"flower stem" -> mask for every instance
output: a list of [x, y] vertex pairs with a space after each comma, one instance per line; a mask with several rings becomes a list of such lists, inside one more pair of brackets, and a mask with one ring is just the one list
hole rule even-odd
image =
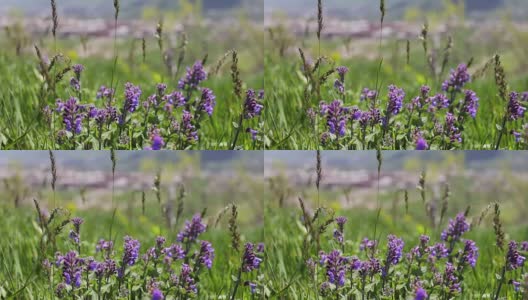
[[242, 271], [242, 267], [240, 267], [238, 273], [236, 282], [234, 287], [233, 292], [230, 298], [232, 300], [234, 300], [236, 295], [237, 290], [241, 279]]
[[500, 292], [501, 289], [503, 284], [506, 270], [506, 266], [502, 267], [501, 278], [498, 285], [496, 293], [494, 297], [494, 300], [497, 300], [499, 296]]

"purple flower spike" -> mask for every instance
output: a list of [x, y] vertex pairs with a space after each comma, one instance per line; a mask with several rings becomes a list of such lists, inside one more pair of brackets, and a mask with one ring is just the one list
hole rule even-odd
[[415, 300], [423, 300], [427, 299], [428, 295], [427, 293], [422, 287], [418, 286], [415, 291]]
[[449, 224], [447, 230], [444, 230], [441, 235], [441, 239], [444, 241], [458, 241], [462, 235], [462, 234], [470, 230], [469, 224], [466, 220], [464, 213], [460, 213], [456, 216], [455, 220], [451, 219], [449, 220]]
[[344, 136], [346, 132], [346, 127], [347, 115], [342, 103], [340, 100], [335, 100], [331, 103], [327, 105], [324, 101], [320, 103], [320, 111], [321, 115], [326, 115], [327, 125], [329, 132], [340, 136]]
[[467, 263], [472, 267], [474, 268], [479, 255], [478, 248], [475, 242], [471, 240], [466, 240], [464, 250], [463, 249], [461, 258], [463, 263]]
[[202, 81], [207, 80], [207, 74], [205, 71], [201, 62], [197, 61], [191, 68], [188, 67], [185, 77], [179, 80], [178, 84], [178, 88], [182, 90], [189, 88], [190, 89], [196, 89]]
[[516, 120], [521, 118], [524, 117], [524, 113], [526, 109], [524, 106], [522, 106], [518, 99], [520, 94], [516, 92], [512, 92], [510, 95], [508, 106], [508, 118], [511, 120]]
[[429, 146], [427, 142], [423, 137], [421, 134], [417, 136], [416, 141], [416, 145], [415, 149], [418, 150], [427, 150]]
[[403, 240], [398, 238], [392, 234], [388, 236], [388, 241], [387, 260], [388, 264], [396, 265], [400, 260], [402, 256], [402, 252], [403, 250], [404, 244]]
[[259, 131], [251, 128], [247, 128], [246, 131], [247, 132], [251, 134], [251, 137], [253, 141], [256, 141], [258, 136]]
[[198, 133], [195, 129], [195, 127], [193, 124], [193, 118], [192, 114], [188, 111], [184, 110], [183, 112], [181, 125], [180, 129], [185, 137], [186, 137], [187, 141], [192, 143], [193, 142], [198, 141]]
[[456, 125], [455, 126], [456, 120], [455, 116], [451, 113], [448, 112], [446, 115], [446, 119], [445, 130], [446, 136], [448, 136], [451, 142], [457, 142], [461, 143], [462, 141], [462, 137], [460, 131]]
[[399, 114], [402, 108], [404, 97], [405, 99], [405, 93], [403, 89], [401, 89], [394, 85], [390, 85], [389, 87], [388, 102], [387, 112], [391, 114], [391, 115], [395, 115]]
[[340, 78], [340, 81], [343, 82], [344, 82], [344, 78], [346, 74], [347, 74], [349, 70], [348, 68], [344, 66], [339, 66], [341, 67], [337, 67], [336, 70]]
[[202, 220], [199, 214], [195, 214], [197, 215], [194, 215], [191, 221], [187, 221], [186, 220], [184, 230], [177, 234], [177, 241], [180, 242], [192, 242], [196, 241], [197, 237], [206, 230], [206, 225], [202, 223]]
[[442, 86], [442, 90], [446, 92], [451, 88], [456, 91], [461, 91], [464, 86], [471, 80], [471, 76], [468, 72], [467, 65], [465, 64], [460, 64], [457, 68], [456, 70], [451, 70], [449, 79], [443, 82]]
[[77, 79], [80, 80], [81, 74], [83, 72], [84, 68], [84, 66], [80, 64], [77, 64], [72, 67], [72, 68], [75, 74]]
[[456, 269], [451, 263], [447, 262], [446, 265], [444, 277], [444, 286], [449, 289], [450, 294], [455, 294], [460, 292], [461, 288], [458, 277], [456, 275]]
[[201, 102], [200, 100], [199, 109], [200, 109], [207, 112], [207, 113], [210, 117], [213, 113], [214, 108], [216, 104], [216, 100], [215, 102], [216, 97], [213, 93], [211, 89], [205, 88], [203, 88], [202, 91]]
[[82, 259], [78, 257], [77, 252], [73, 251], [69, 251], [65, 256], [60, 256], [60, 260], [58, 260], [58, 264], [62, 266], [62, 274], [65, 284], [72, 286], [74, 288], [80, 287], [81, 283], [82, 267], [84, 263]]
[[517, 242], [513, 241], [510, 241], [509, 246], [509, 247], [506, 258], [506, 263], [508, 270], [514, 270], [519, 268], [522, 267], [526, 258], [520, 254], [518, 250], [518, 246]]
[[473, 118], [477, 117], [476, 116], [479, 105], [479, 99], [476, 94], [476, 93], [470, 90], [466, 90], [465, 92], [465, 96], [463, 108], [463, 111], [467, 113]]
[[211, 269], [214, 257], [215, 257], [214, 250], [214, 249], [210, 243], [206, 241], [202, 241], [201, 244], [200, 250], [197, 255], [199, 263], [200, 263], [205, 266], [209, 269]]
[[344, 286], [345, 282], [346, 271], [346, 267], [348, 260], [341, 255], [340, 251], [334, 250], [328, 254], [323, 253], [325, 252], [320, 253], [320, 262], [325, 265], [326, 271], [327, 281], [338, 286]]
[[57, 101], [57, 110], [62, 111], [63, 121], [66, 130], [70, 132], [74, 132], [76, 134], [80, 134], [82, 130], [82, 122], [84, 118], [84, 114], [81, 112], [85, 109], [83, 106], [78, 104], [78, 99], [72, 96], [69, 100], [64, 103], [60, 102], [60, 100]]
[[186, 264], [182, 264], [182, 267], [179, 278], [180, 282], [180, 286], [185, 289], [188, 293], [193, 293], [193, 294], [197, 293], [197, 288], [194, 280], [192, 274], [193, 271], [190, 266]]
[[164, 140], [160, 134], [159, 135], [159, 130], [154, 130], [152, 134], [151, 135], [151, 147], [147, 147], [146, 150], [161, 150], [165, 144]]
[[123, 258], [122, 260], [124, 265], [134, 265], [138, 258], [139, 254], [140, 246], [140, 242], [137, 240], [132, 239], [130, 236], [125, 236], [124, 241], [124, 249]]
[[257, 98], [257, 96], [254, 90], [252, 89], [248, 89], [246, 93], [246, 98], [244, 104], [244, 118], [246, 119], [250, 119], [260, 115], [263, 108], [264, 107]]
[[125, 84], [125, 89], [124, 98], [125, 96], [124, 110], [127, 112], [133, 112], [138, 108], [139, 104], [139, 100], [142, 93], [142, 92], [139, 86], [135, 86], [131, 83], [129, 82]]
[[162, 300], [164, 299], [164, 295], [163, 295], [162, 291], [157, 288], [154, 288], [151, 293], [152, 298], [150, 299], [155, 300]]
[[254, 244], [252, 243], [246, 243], [242, 261], [242, 271], [245, 272], [250, 272], [259, 268], [262, 260], [261, 258], [257, 256], [254, 250]]

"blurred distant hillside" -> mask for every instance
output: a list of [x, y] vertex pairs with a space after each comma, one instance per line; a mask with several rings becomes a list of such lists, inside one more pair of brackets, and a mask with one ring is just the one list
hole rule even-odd
[[[123, 18], [134, 18], [141, 17], [145, 11], [157, 11], [165, 13], [187, 9], [191, 6], [202, 7], [202, 13], [206, 14], [219, 13], [239, 9], [241, 8], [254, 13], [260, 12], [262, 14], [264, 0], [120, 0], [120, 16]], [[61, 13], [70, 17], [92, 18], [97, 17], [110, 18], [114, 16], [113, 0], [57, 0], [57, 4]], [[49, 15], [50, 7], [50, 0], [0, 0], [0, 14], [4, 14], [16, 12], [21, 12], [26, 15]]]
[[[175, 164], [185, 160], [199, 161], [202, 168], [209, 169], [221, 169], [230, 168], [234, 166], [243, 166], [243, 169], [255, 172], [262, 172], [263, 168], [263, 152], [259, 151], [116, 151], [117, 163], [117, 168], [121, 171], [135, 171], [139, 170], [144, 162], [150, 161], [154, 161], [162, 165], [166, 165]], [[107, 170], [111, 168], [110, 151], [53, 151], [58, 165], [65, 166], [69, 168], [84, 170]], [[48, 166], [50, 162], [48, 151], [1, 151], [0, 156], [0, 167], [13, 164], [31, 167]]]
[[[497, 12], [498, 10], [510, 12], [515, 18], [525, 18], [528, 11], [528, 1], [524, 0], [386, 0], [387, 13], [387, 17], [391, 19], [401, 19], [409, 9], [418, 9], [424, 11], [431, 11], [440, 9], [444, 6], [444, 2], [460, 3], [460, 1], [465, 1], [466, 13], [469, 16], [480, 16]], [[328, 15], [338, 16], [346, 18], [379, 18], [379, 0], [327, 0], [323, 2]], [[315, 13], [317, 0], [291, 0], [287, 1], [279, 0], [265, 0], [265, 11], [268, 13], [282, 11], [292, 15], [303, 16]]]

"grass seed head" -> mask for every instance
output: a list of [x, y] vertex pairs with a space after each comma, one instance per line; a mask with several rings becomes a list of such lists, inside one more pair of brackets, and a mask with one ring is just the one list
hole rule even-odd
[[240, 234], [238, 230], [237, 219], [238, 213], [236, 204], [233, 203], [231, 206], [231, 215], [229, 221], [229, 229], [231, 236], [231, 245], [233, 249], [237, 252], [239, 252], [240, 246]]
[[502, 251], [504, 250], [504, 246], [505, 234], [502, 228], [502, 223], [500, 219], [500, 208], [498, 203], [495, 203], [494, 208], [493, 226], [496, 237], [496, 246]]
[[318, 24], [317, 37], [319, 41], [321, 38], [321, 34], [324, 26], [323, 13], [323, 7], [322, 0], [318, 0], [318, 12], [317, 17], [318, 15]]

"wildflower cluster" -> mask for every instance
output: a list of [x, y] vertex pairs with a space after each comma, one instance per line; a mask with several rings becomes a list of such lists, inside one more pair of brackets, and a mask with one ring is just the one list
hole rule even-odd
[[[166, 148], [173, 149], [183, 149], [191, 147], [199, 142], [201, 123], [213, 116], [217, 102], [217, 98], [213, 90], [202, 85], [209, 77], [201, 61], [186, 69], [186, 74], [179, 80], [175, 90], [171, 90], [165, 83], [156, 84], [153, 94], [146, 95], [146, 90], [129, 82], [124, 84], [124, 92], [120, 98], [113, 87], [101, 86], [97, 92], [94, 101], [88, 101], [89, 91], [84, 90], [81, 83], [82, 73], [86, 71], [82, 65], [73, 66], [74, 77], [69, 81], [74, 94], [66, 100], [57, 99], [55, 105], [44, 107], [44, 113], [58, 145], [63, 148], [88, 148], [101, 149], [111, 147], [123, 149], [143, 149], [158, 150]], [[260, 115], [263, 108], [262, 101], [264, 95], [263, 91], [257, 93], [252, 90], [248, 90], [245, 103], [244, 117], [250, 119]], [[258, 135], [255, 129], [247, 128], [253, 138]]]
[[[346, 101], [354, 93], [346, 90], [345, 80], [348, 69], [344, 67], [339, 67], [335, 70], [338, 74], [334, 84], [336, 99], [331, 101], [320, 101], [318, 112], [323, 120], [319, 122], [314, 122], [315, 126], [323, 126], [320, 136], [320, 143], [327, 148], [338, 149], [371, 149], [375, 148], [398, 149], [414, 149], [418, 150], [437, 149], [450, 149], [462, 147], [464, 126], [468, 120], [476, 118], [479, 108], [479, 98], [475, 92], [466, 88], [467, 84], [471, 82], [471, 77], [465, 64], [460, 64], [457, 68], [451, 71], [448, 79], [443, 82], [441, 90], [437, 94], [433, 94], [430, 87], [425, 85], [421, 87], [417, 96], [409, 98], [405, 91], [395, 85], [389, 85], [385, 102], [381, 93], [377, 90], [363, 89], [358, 101]], [[508, 107], [508, 120], [516, 120], [523, 117], [525, 108], [518, 99], [520, 95], [516, 93], [512, 93]], [[314, 110], [310, 109], [308, 113], [311, 118], [315, 118]], [[517, 138], [521, 140], [522, 133], [513, 132]]]
[[[385, 247], [376, 240], [363, 239], [358, 248], [358, 252], [341, 247], [346, 217], [337, 217], [339, 221], [334, 232], [334, 238], [339, 248], [328, 251], [320, 251], [318, 257], [308, 259], [306, 263], [308, 271], [315, 282], [319, 283], [319, 292], [321, 296], [331, 298], [340, 298], [346, 295], [355, 295], [360, 299], [370, 299], [379, 296], [398, 299], [431, 299], [437, 297], [441, 299], [448, 299], [461, 294], [464, 287], [463, 279], [465, 271], [476, 267], [479, 255], [479, 250], [474, 241], [461, 238], [470, 228], [463, 214], [459, 214], [455, 220], [450, 220], [448, 228], [442, 233], [441, 241], [433, 243], [430, 236], [424, 235], [420, 236], [418, 243], [406, 250], [406, 244], [403, 240], [392, 234], [387, 236], [387, 242]], [[522, 259], [513, 252], [511, 260], [518, 266]], [[343, 241], [348, 245], [353, 245], [354, 241]], [[320, 267], [315, 266], [318, 260]]]
[[[55, 288], [55, 293], [58, 298], [76, 298], [88, 294], [96, 295], [101, 299], [114, 299], [122, 297], [141, 299], [148, 297], [152, 299], [185, 299], [197, 297], [200, 287], [199, 278], [205, 270], [212, 268], [215, 256], [215, 250], [210, 242], [197, 239], [207, 229], [199, 216], [195, 216], [178, 235], [177, 242], [170, 244], [162, 235], [157, 238], [154, 245], [141, 251], [141, 243], [129, 236], [124, 237], [123, 250], [118, 254], [112, 241], [100, 240], [95, 247], [94, 256], [81, 256], [79, 248], [62, 253], [57, 251], [53, 260], [47, 259], [43, 261], [43, 266]], [[70, 237], [75, 245], [79, 244], [80, 226], [83, 222], [79, 217], [71, 220], [73, 226]], [[248, 253], [247, 263], [249, 268], [258, 268], [260, 261], [255, 257], [251, 258]], [[61, 276], [51, 276], [55, 273]]]

